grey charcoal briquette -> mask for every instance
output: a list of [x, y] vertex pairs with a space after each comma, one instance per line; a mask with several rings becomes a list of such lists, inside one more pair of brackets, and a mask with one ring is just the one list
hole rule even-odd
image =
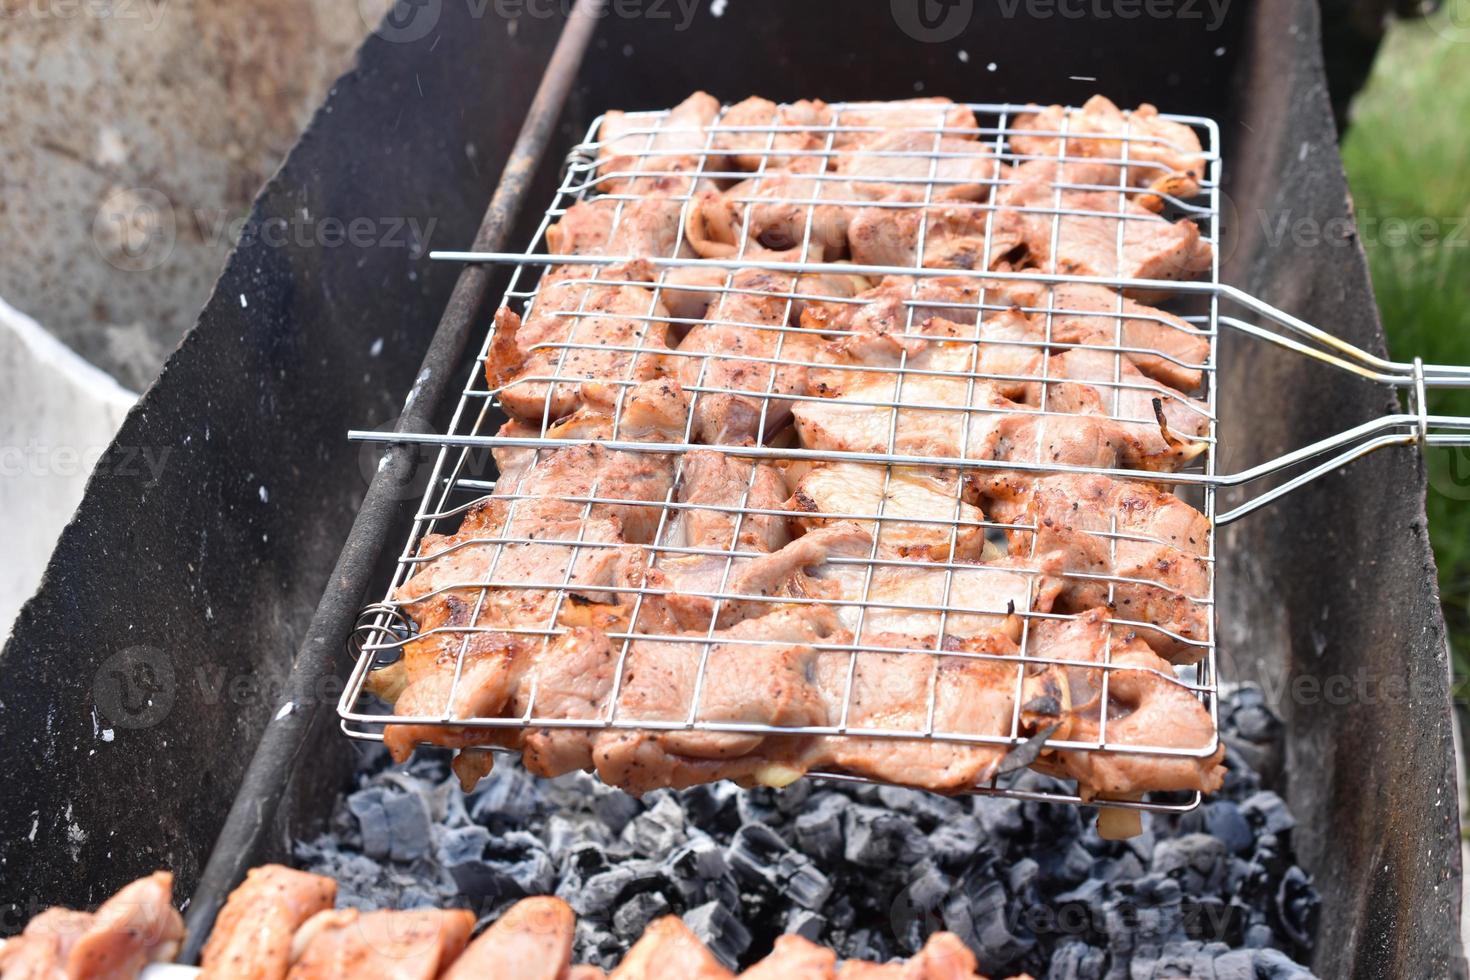
[[750, 931], [721, 903], [713, 901], [690, 910], [683, 915], [683, 921], [720, 961], [734, 970], [740, 964], [741, 956], [750, 946], [752, 938]]
[[[373, 754], [321, 837], [296, 847], [302, 866], [337, 878], [342, 903], [376, 907], [470, 904], [485, 918], [498, 914], [524, 893], [552, 892], [578, 912], [575, 959], [612, 968], [647, 921], [663, 914], [681, 915], [730, 967], [747, 966], [766, 953], [775, 937], [790, 932], [833, 947], [840, 956], [884, 960], [909, 953], [937, 928], [949, 928], [975, 950], [986, 975], [1091, 980], [1172, 974], [1228, 980], [1298, 980], [1306, 976], [1321, 900], [1293, 853], [1291, 811], [1250, 766], [1277, 753], [1279, 729], [1258, 691], [1242, 689], [1221, 697], [1220, 714], [1229, 770], [1224, 788], [1195, 812], [1145, 817], [1145, 834], [1127, 842], [1103, 841], [1083, 809], [987, 796], [945, 798], [907, 789], [811, 779], [782, 790], [744, 790], [725, 782], [632, 797], [580, 772], [550, 780], [532, 778], [508, 757], [464, 799], [442, 755], [423, 753], [406, 767], [390, 767], [385, 753]], [[1036, 772], [1012, 776], [1016, 787], [1042, 794], [1065, 786]]]

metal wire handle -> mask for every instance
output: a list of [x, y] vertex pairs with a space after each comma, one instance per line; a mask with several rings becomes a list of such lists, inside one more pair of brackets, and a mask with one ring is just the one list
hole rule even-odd
[[[1050, 273], [939, 269], [842, 263], [840, 270], [853, 275], [965, 278], [1090, 285], [1216, 297], [1233, 302], [1281, 327], [1282, 333], [1233, 316], [1219, 315], [1218, 322], [1242, 333], [1310, 357], [1364, 379], [1407, 390], [1410, 411], [1378, 418], [1236, 473], [1149, 473], [1121, 469], [954, 458], [915, 457], [887, 454], [741, 446], [699, 446], [707, 449], [750, 458], [816, 459], [1058, 473], [1071, 472], [1221, 488], [1243, 486], [1315, 461], [1313, 466], [1214, 519], [1217, 525], [1228, 525], [1321, 476], [1383, 447], [1403, 445], [1470, 447], [1470, 418], [1429, 414], [1426, 395], [1428, 389], [1470, 388], [1470, 367], [1389, 360], [1370, 353], [1230, 285], [1202, 282], [1082, 276]], [[658, 268], [700, 267], [727, 270], [733, 263], [718, 259], [677, 259], [622, 256], [433, 251], [433, 260], [516, 265], [613, 265], [639, 260]], [[544, 439], [350, 430], [350, 440], [375, 443], [412, 442], [438, 446], [543, 448]], [[766, 261], [747, 257], [738, 265], [794, 274], [829, 272], [833, 265], [815, 262]], [[607, 448], [659, 453], [682, 452], [692, 447], [679, 444], [601, 441]], [[567, 439], [566, 446], [595, 441]]]

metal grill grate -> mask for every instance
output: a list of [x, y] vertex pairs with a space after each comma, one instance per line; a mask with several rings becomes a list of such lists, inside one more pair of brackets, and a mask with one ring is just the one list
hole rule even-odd
[[[1055, 140], [1056, 154], [1018, 152], [1015, 105], [970, 104], [977, 126], [957, 124], [949, 106], [837, 104], [824, 125], [728, 122], [685, 130], [670, 112], [622, 114], [618, 140], [599, 143], [600, 118], [570, 155], [558, 193], [525, 254], [448, 253], [437, 257], [514, 265], [504, 302], [527, 323], [553, 316], [571, 329], [540, 341], [537, 369], [498, 377], [495, 336], [488, 337], [445, 435], [353, 434], [359, 438], [419, 442], [440, 448], [409, 537], [382, 600], [366, 609], [353, 643], [358, 659], [338, 708], [348, 735], [380, 739], [386, 719], [364, 703], [370, 674], [412, 640], [440, 634], [458, 655], [441, 713], [392, 717], [392, 723], [478, 731], [492, 743], [498, 730], [611, 729], [901, 739], [996, 747], [1024, 765], [1033, 735], [1022, 719], [1028, 681], [1042, 668], [1078, 665], [1049, 651], [1037, 637], [1086, 618], [1039, 603], [1039, 591], [1058, 581], [1105, 590], [1098, 675], [1103, 706], [1117, 670], [1114, 636], [1137, 630], [1173, 648], [1178, 682], [1216, 718], [1214, 534], [1197, 548], [1201, 589], [1173, 597], [1201, 627], [1184, 633], [1127, 612], [1124, 596], [1159, 587], [1159, 579], [1117, 573], [1120, 546], [1172, 544], [1117, 523], [1078, 531], [1107, 557], [1103, 571], [1041, 568], [1038, 527], [1015, 515], [993, 520], [972, 503], [976, 477], [1094, 475], [1183, 487], [1212, 526], [1240, 516], [1320, 472], [1384, 443], [1457, 439], [1427, 429], [1455, 422], [1416, 414], [1391, 417], [1236, 475], [1216, 473], [1216, 343], [1221, 324], [1393, 384], [1464, 383], [1462, 372], [1378, 361], [1220, 284], [1217, 247], [1201, 282], [1174, 282], [1128, 274], [1128, 238], [1153, 222], [1193, 221], [1203, 242], [1218, 246], [1221, 167], [1216, 124], [1201, 117], [1161, 116], [1202, 136], [1193, 186], [1141, 181], [1140, 173], [1170, 174], [1158, 151], [1187, 151], [1146, 133], [1078, 130], [1078, 109], [1063, 110], [1058, 128], [1025, 133]], [[846, 632], [800, 641], [818, 657], [843, 658], [841, 706], [820, 725], [712, 717], [704, 694], [718, 650], [771, 648], [771, 637], [729, 635], [732, 610], [772, 611], [783, 606], [832, 608]], [[536, 685], [511, 717], [452, 714], [473, 637], [495, 632], [547, 643], [590, 615], [586, 606], [624, 610], [603, 626], [617, 656], [607, 708], [578, 717], [540, 712]], [[848, 520], [870, 530], [867, 554], [826, 553], [819, 564], [836, 593], [767, 595], [739, 583], [770, 552], [749, 542], [759, 520], [801, 518], [827, 528]], [[516, 521], [542, 497], [535, 480], [574, 446], [649, 472], [663, 493], [628, 493], [589, 470], [576, 491], [556, 494], [578, 517], [557, 536]], [[823, 209], [876, 209], [912, 226], [912, 262], [828, 262], [820, 240]], [[865, 723], [853, 709], [863, 658], [888, 654], [924, 658], [928, 678], [911, 726]], [[847, 472], [879, 483], [855, 505], [805, 514], [757, 500], [763, 466], [784, 466], [789, 484], [817, 463], [868, 467]], [[1057, 462], [1044, 454], [1048, 420], [1078, 421], [1074, 384], [1093, 392], [1087, 419], [1185, 465], [1162, 473], [1147, 452], [1100, 466]], [[941, 663], [983, 663], [1009, 677], [1008, 717], [984, 732], [944, 726], [941, 717]], [[631, 653], [663, 644], [694, 660], [691, 697], [678, 715], [640, 716], [622, 697]], [[866, 361], [850, 347], [874, 333], [840, 324], [862, 304], [839, 280], [844, 276], [896, 277], [886, 359]], [[1099, 712], [1095, 737], [1053, 738], [1047, 749], [1204, 759], [1218, 751], [1218, 737], [1182, 747], [1168, 736], [1109, 738], [1109, 711]], [[691, 406], [680, 430], [636, 428], [631, 415], [642, 380], [677, 376]], [[1112, 224], [1112, 268], [1104, 275], [1070, 275], [1064, 237], [1085, 223], [1087, 232]], [[1216, 515], [1216, 492], [1336, 452], [1340, 454], [1225, 515]], [[1049, 254], [1022, 269], [1005, 264], [1004, 222], [1049, 221]], [[681, 500], [698, 453], [744, 478], [733, 500]], [[1197, 361], [1124, 339], [1125, 319], [1193, 335], [1207, 353]], [[1056, 162], [1049, 201], [1002, 205], [996, 198], [1021, 185], [1017, 165]], [[854, 439], [795, 439], [790, 424], [837, 403], [849, 411], [830, 432], [866, 426]], [[645, 624], [649, 608], [669, 601], [695, 602], [710, 624], [696, 633]], [[414, 607], [447, 596], [471, 607], [466, 621], [416, 633]], [[1118, 291], [1111, 311], [1057, 304], [1059, 286], [1104, 285]], [[976, 451], [1007, 418], [1030, 435], [1030, 453]], [[1125, 311], [1123, 292], [1193, 301], [1184, 315]], [[480, 625], [500, 595], [537, 607], [536, 620]], [[606, 254], [580, 254], [564, 222], [595, 217]], [[1053, 335], [1062, 318], [1101, 320], [1113, 336], [1068, 342]], [[1139, 358], [1201, 380], [1193, 396], [1132, 369]], [[687, 543], [687, 524], [700, 515], [729, 524], [728, 544]], [[1106, 355], [1105, 374], [1052, 375], [1061, 354]], [[639, 555], [643, 577], [587, 582], [592, 566]], [[448, 580], [406, 599], [403, 586], [437, 559], [454, 561]], [[709, 182], [738, 183], [722, 225], [702, 212]], [[614, 510], [651, 531], [643, 541], [602, 533], [597, 518]], [[538, 423], [501, 429], [507, 399], [543, 404]], [[1307, 342], [1220, 312], [1221, 299], [1233, 300]], [[577, 337], [579, 328], [613, 318], [626, 325], [622, 342]], [[957, 248], [977, 270], [925, 266], [931, 247]], [[1199, 795], [1164, 794], [1121, 806], [1177, 810], [1197, 804]], [[999, 773], [969, 791], [1079, 801], [1009, 788]], [[918, 514], [892, 502], [917, 479], [930, 506]], [[1010, 631], [1013, 649], [971, 648], [975, 632]], [[697, 229], [729, 255], [691, 257], [690, 228]], [[865, 196], [864, 181], [911, 188], [902, 201]], [[514, 472], [490, 479], [489, 449], [516, 456]], [[704, 562], [701, 575], [653, 581], [652, 572]], [[859, 134], [893, 134], [893, 150], [853, 146]], [[1069, 179], [1072, 165], [1117, 175], [1114, 183]], [[1019, 312], [1035, 333], [988, 334]], [[495, 509], [484, 529], [424, 541], [484, 515]], [[1077, 194], [1109, 194], [1111, 210], [1077, 207]], [[792, 371], [826, 379], [827, 390], [790, 383]], [[602, 367], [595, 392], [582, 388], [589, 358]], [[957, 278], [969, 288], [961, 300], [934, 293]], [[875, 176], [861, 168], [893, 162], [905, 172]], [[680, 301], [709, 304], [694, 316], [674, 315]], [[525, 572], [525, 556], [536, 555], [546, 574]], [[583, 413], [562, 418], [580, 390]], [[753, 170], [735, 166], [735, 157], [760, 158]], [[921, 555], [888, 542], [919, 540]], [[606, 308], [637, 297], [647, 308]], [[755, 344], [734, 355], [731, 338]]]

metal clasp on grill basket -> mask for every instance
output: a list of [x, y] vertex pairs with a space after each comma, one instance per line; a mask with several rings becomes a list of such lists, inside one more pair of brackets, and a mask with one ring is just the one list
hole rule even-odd
[[[912, 130], [933, 136], [932, 148], [866, 152], [924, 160], [928, 174], [881, 177], [917, 191], [901, 202], [853, 198], [850, 174], [802, 170], [802, 158], [842, 159], [847, 136], [884, 127], [842, 123], [847, 106], [835, 105], [830, 125], [713, 125], [698, 146], [668, 148], [667, 113], [627, 114], [615, 157], [598, 141], [599, 119], [568, 159], [559, 191], [526, 253], [434, 252], [435, 259], [506, 264], [514, 268], [504, 302], [530, 319], [537, 310], [580, 322], [609, 313], [586, 305], [592, 286], [638, 286], [659, 302], [688, 285], [674, 270], [703, 270], [708, 312], [686, 319], [661, 311], [617, 311], [623, 319], [648, 325], [623, 344], [578, 342], [575, 331], [540, 343], [545, 369], [514, 382], [544, 392], [548, 416], [557, 389], [587, 380], [573, 368], [582, 354], [623, 354], [628, 376], [604, 378], [612, 433], [583, 434], [550, 418], [501, 432], [503, 387], [490, 388], [486, 368], [497, 354], [488, 337], [446, 433], [352, 432], [353, 439], [439, 446], [430, 482], [383, 599], [366, 609], [350, 646], [357, 662], [339, 706], [344, 732], [381, 739], [386, 716], [365, 709], [365, 693], [393, 688], [379, 672], [412, 639], [440, 633], [459, 649], [442, 712], [392, 718], [393, 723], [450, 728], [485, 746], [529, 729], [642, 730], [914, 740], [990, 746], [1009, 753], [990, 778], [967, 791], [1079, 802], [1081, 796], [1030, 793], [1009, 787], [1003, 773], [1035, 760], [1039, 737], [1026, 723], [1028, 680], [1039, 670], [1080, 666], [1036, 647], [1036, 635], [1083, 617], [1039, 606], [1039, 592], [1049, 580], [1089, 583], [1103, 595], [1107, 638], [1101, 662], [1084, 664], [1100, 674], [1102, 706], [1125, 663], [1114, 662], [1114, 636], [1150, 631], [1178, 648], [1176, 679], [1217, 720], [1214, 534], [1195, 548], [1203, 588], [1173, 598], [1203, 625], [1188, 636], [1127, 608], [1121, 596], [1159, 585], [1104, 560], [1101, 571], [1041, 569], [1034, 525], [982, 515], [964, 497], [972, 480], [1007, 474], [1026, 481], [1077, 473], [1173, 487], [1194, 503], [1212, 528], [1238, 519], [1324, 473], [1385, 445], [1466, 445], [1467, 420], [1427, 414], [1425, 388], [1470, 385], [1470, 370], [1376, 358], [1220, 281], [1217, 247], [1205, 279], [1187, 282], [995, 268], [995, 193], [1010, 182], [997, 166], [987, 203], [949, 199], [947, 161], [969, 154], [945, 149], [945, 136], [972, 136], [1005, 165], [1039, 157], [1017, 152], [1011, 140], [1019, 105], [976, 104], [977, 129], [955, 130], [948, 117]], [[599, 584], [597, 591], [631, 603], [632, 615], [605, 625], [617, 658], [612, 695], [597, 715], [542, 714], [535, 689], [514, 717], [474, 717], [450, 713], [473, 636], [494, 631], [549, 644], [588, 603], [585, 586], [569, 590], [579, 560], [613, 548], [637, 550], [649, 566], [708, 559], [714, 571], [685, 596], [712, 610], [708, 631], [670, 635], [641, 627], [640, 609], [670, 595], [648, 581]], [[1411, 410], [1372, 421], [1245, 470], [1217, 469], [1217, 340], [1223, 328], [1314, 358], [1361, 378], [1409, 389]], [[845, 703], [825, 724], [760, 724], [706, 716], [700, 704], [721, 609], [760, 604], [833, 607], [857, 640], [805, 641], [821, 655], [847, 657]], [[781, 463], [793, 474], [817, 464], [863, 464], [883, 473], [871, 507], [823, 512], [821, 522], [856, 521], [874, 531], [868, 554], [828, 557], [831, 566], [860, 584], [855, 592], [823, 597], [769, 596], [732, 590], [732, 569], [757, 557], [738, 532], [760, 518], [798, 514], [751, 504], [756, 462]], [[1216, 124], [1202, 117], [1163, 116], [1203, 134], [1197, 194], [1186, 200], [1129, 183], [1128, 168], [1156, 166], [1139, 148], [1158, 137], [1075, 131], [1069, 108], [1052, 137], [1058, 163], [1110, 163], [1121, 176], [1116, 187], [1072, 184], [1059, 166], [1052, 200], [1012, 209], [1051, 222], [1051, 268], [1068, 217], [1114, 218], [1116, 269], [1124, 269], [1126, 224], [1144, 220], [1133, 203], [1144, 195], [1198, 226], [1202, 240], [1218, 247], [1221, 167]], [[1049, 356], [1081, 348], [1110, 355], [1110, 376], [1085, 380], [1098, 399], [1087, 417], [1127, 427], [1155, 425], [1171, 449], [1187, 443], [1188, 465], [1164, 473], [1134, 460], [1105, 466], [1058, 463], [1041, 451], [986, 458], [968, 444], [978, 420], [1076, 418]], [[557, 450], [590, 445], [660, 458], [674, 467], [667, 492], [654, 501], [600, 485], [566, 498], [584, 518], [568, 538], [531, 538], [508, 533], [444, 540], [462, 515], [488, 497], [512, 513], [527, 500], [521, 484]], [[937, 668], [917, 698], [927, 701], [920, 726], [900, 728], [862, 722], [851, 701], [858, 657], [879, 652], [938, 661], [958, 655], [1005, 668], [1010, 717], [988, 732], [946, 730], [937, 717]], [[732, 396], [758, 405], [753, 438], [737, 446], [696, 441], [693, 410], [681, 437], [669, 439], [624, 432], [624, 408], [636, 382], [631, 365], [650, 356], [673, 366], [695, 357], [702, 366], [682, 386], [693, 403]], [[881, 367], [834, 363], [801, 342], [813, 332], [791, 323], [794, 307], [841, 309], [855, 300], [832, 283], [846, 275], [908, 278], [900, 323], [887, 324], [897, 359]], [[546, 232], [580, 201], [605, 201], [612, 241], [637, 218], [634, 181], [664, 181], [663, 200], [681, 205], [666, 254], [555, 255]], [[912, 265], [836, 264], [810, 260], [817, 209], [830, 206], [901, 209], [917, 217]], [[777, 383], [783, 369], [870, 380], [846, 403], [877, 418], [887, 443], [815, 448], [770, 431], [777, 416], [832, 399]], [[695, 660], [694, 694], [682, 717], [642, 718], [618, 702], [630, 647], [658, 643], [683, 643]], [[739, 200], [738, 243], [727, 258], [688, 258], [684, 228], [703, 181], [774, 180], [765, 162], [777, 154], [799, 177]], [[651, 326], [668, 323], [667, 338], [712, 324], [767, 333], [772, 344], [737, 356], [765, 374], [763, 382], [729, 386], [709, 381], [703, 365], [735, 352], [681, 349]], [[1182, 747], [1162, 731], [1155, 738], [1109, 738], [1110, 711], [1101, 711], [1095, 732], [1069, 732], [1045, 742], [1047, 751], [1204, 760], [1218, 752], [1218, 736]], [[973, 270], [924, 266], [940, 204], [986, 215]], [[677, 499], [689, 454], [696, 449], [743, 461], [750, 480], [737, 500], [715, 503]], [[786, 316], [768, 324], [720, 317], [753, 291], [739, 281], [748, 269], [779, 276]], [[586, 536], [591, 514], [614, 507], [647, 509], [656, 527], [650, 540], [634, 546]], [[561, 576], [496, 578], [502, 555], [533, 542], [570, 551]], [[503, 628], [479, 622], [490, 597], [534, 592], [553, 594], [545, 620]], [[1124, 335], [1124, 319], [1192, 330], [1204, 343], [1197, 363]], [[693, 510], [729, 518], [736, 532], [725, 547], [690, 546], [668, 536], [671, 525]], [[902, 615], [934, 620], [932, 646], [866, 642], [862, 626]], [[952, 453], [916, 452], [899, 435], [906, 421], [953, 419], [963, 433]], [[1015, 650], [966, 650], [956, 627], [980, 616], [1020, 624]], [[927, 473], [952, 496], [942, 514], [902, 509], [894, 481]], [[757, 209], [783, 208], [799, 216], [800, 240], [761, 244], [745, 234]], [[719, 169], [716, 132], [765, 140], [759, 170]], [[960, 354], [957, 365], [909, 353], [935, 338], [922, 318], [936, 312], [974, 330], [942, 339]], [[1119, 292], [1113, 312], [1069, 309], [1053, 299], [1068, 285], [1104, 286]], [[410, 609], [427, 597], [447, 595], [464, 607], [457, 616], [419, 635]], [[1054, 326], [1078, 315], [1100, 317], [1113, 332], [1111, 343], [1058, 340]], [[1109, 559], [1126, 543], [1166, 543], [1118, 526], [1116, 516], [1085, 533]], [[893, 526], [932, 530], [940, 546], [916, 555], [879, 547]], [[522, 451], [515, 486], [474, 476], [489, 450]], [[1199, 380], [1198, 398], [1162, 385], [1129, 366], [1142, 357]], [[978, 359], [986, 344], [1034, 357], [1035, 374], [980, 369]], [[426, 564], [456, 557], [458, 572], [408, 601], [401, 589]], [[985, 324], [1018, 311], [1041, 326], [1041, 336], [981, 337]], [[1116, 192], [1116, 212], [1080, 211], [1063, 204], [1063, 190]], [[1286, 479], [1228, 511], [1216, 513], [1216, 493], [1276, 476]], [[1123, 292], [1188, 303], [1180, 316], [1124, 311]], [[924, 295], [924, 283], [941, 277], [975, 284], [974, 301], [950, 302]], [[1117, 806], [1178, 811], [1198, 804], [1198, 792], [1116, 801]], [[975, 393], [980, 382], [1035, 393], [1027, 404], [981, 404]], [[903, 574], [937, 576], [929, 587], [886, 599], [883, 583]], [[975, 577], [991, 574], [1023, 584], [1014, 600], [1000, 604]], [[820, 148], [776, 147], [782, 134], [814, 131], [824, 138]], [[581, 286], [568, 291], [544, 289], [543, 274], [557, 267]], [[948, 385], [960, 402], [926, 402], [921, 393]], [[961, 538], [973, 546], [988, 539], [987, 558], [959, 557]], [[1008, 533], [1016, 561], [994, 560], [996, 542]], [[681, 154], [699, 159], [697, 171], [666, 164]], [[629, 280], [627, 264], [636, 260], [653, 274]], [[853, 330], [819, 330], [825, 341], [851, 338]], [[1168, 431], [1181, 417], [1195, 422], [1187, 434]], [[761, 644], [722, 635], [719, 644]], [[856, 779], [852, 771], [813, 774]]]

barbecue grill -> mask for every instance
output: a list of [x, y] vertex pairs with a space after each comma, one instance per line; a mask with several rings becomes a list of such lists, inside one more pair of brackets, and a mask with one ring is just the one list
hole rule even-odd
[[[1327, 898], [1318, 971], [1445, 975], [1456, 958], [1458, 849], [1445, 656], [1421, 511], [1422, 471], [1403, 447], [1372, 454], [1339, 479], [1330, 467], [1371, 447], [1451, 441], [1453, 422], [1428, 416], [1421, 397], [1404, 413], [1380, 386], [1342, 380], [1341, 369], [1408, 388], [1459, 379], [1454, 372], [1385, 361], [1358, 251], [1268, 245], [1254, 213], [1294, 207], [1321, 221], [1343, 212], [1311, 8], [1286, 2], [1233, 13], [1219, 32], [1151, 22], [1045, 23], [1050, 62], [1008, 66], [1002, 53], [1035, 48], [1036, 22], [982, 20], [1001, 70], [981, 75], [979, 41], [916, 42], [894, 31], [887, 11], [814, 4], [759, 13], [772, 38], [763, 78], [726, 50], [742, 11], [702, 15], [686, 34], [660, 33], [656, 24], [604, 19], [579, 70], [590, 27], [574, 20], [556, 57], [547, 58], [560, 24], [523, 16], [516, 34], [445, 4], [438, 32], [418, 44], [375, 39], [256, 207], [258, 220], [296, 212], [442, 215], [437, 244], [472, 242], [476, 258], [450, 295], [456, 265], [404, 255], [325, 254], [248, 242], [233, 257], [200, 324], [119, 436], [118, 446], [175, 446], [174, 465], [151, 487], [105, 461], [40, 593], [23, 614], [3, 661], [28, 667], [6, 699], [7, 784], [23, 787], [23, 804], [6, 812], [3, 852], [10, 895], [87, 905], [133, 874], [165, 862], [178, 869], [198, 936], [243, 868], [278, 853], [324, 814], [349, 758], [336, 731], [340, 648], [372, 586], [402, 573], [383, 545], [453, 509], [483, 485], [440, 500], [458, 460], [485, 451], [471, 422], [491, 402], [482, 386], [458, 426], [441, 396], [463, 375], [460, 351], [488, 322], [487, 297], [530, 297], [544, 251], [506, 255], [509, 242], [538, 241], [542, 214], [515, 221], [522, 202], [555, 198], [559, 185], [547, 145], [585, 142], [586, 123], [609, 105], [666, 106], [699, 86], [727, 96], [832, 94], [834, 72], [848, 73], [845, 98], [899, 98], [914, 86], [961, 97], [986, 83], [999, 99], [1071, 102], [1101, 86], [1124, 105], [1148, 100], [1222, 121], [1205, 221], [1222, 257], [1209, 283], [1168, 289], [1204, 304], [1193, 318], [1218, 338], [1213, 401], [1226, 407], [1208, 435], [1228, 451], [1191, 476], [1203, 501], [1218, 496], [1216, 563], [1221, 630], [1193, 683], [1208, 700], [1218, 680], [1323, 670], [1405, 677], [1411, 699], [1331, 705], [1287, 698], [1289, 796], [1304, 820], [1296, 842]], [[165, 650], [174, 707], [93, 757], [94, 674], [109, 664], [158, 666], [132, 647]], [[403, 391], [412, 393], [368, 494], [340, 481], [356, 460], [342, 433], [398, 414]], [[277, 696], [226, 704], [192, 677], [211, 663], [262, 679]], [[828, 50], [835, 16], [895, 53], [876, 70]], [[1320, 345], [1307, 320], [1368, 354], [1327, 347], [1322, 358], [1276, 357], [1291, 340]], [[478, 237], [470, 226], [522, 115], [526, 124]], [[429, 507], [403, 508], [421, 445], [432, 445]], [[1226, 280], [1302, 318], [1281, 318], [1248, 299], [1238, 327], [1220, 307], [1241, 299]], [[410, 326], [449, 300], [435, 340]], [[1228, 187], [1241, 222], [1221, 228], [1219, 197]], [[530, 93], [507, 80], [541, 75], [541, 90], [527, 112]], [[1270, 499], [1276, 504], [1253, 521], [1227, 522]], [[350, 703], [367, 667], [361, 660], [347, 680]], [[1260, 479], [1270, 487], [1247, 499], [1237, 488]], [[678, 42], [680, 59], [657, 58], [657, 46]], [[554, 126], [564, 95], [572, 132]], [[390, 147], [434, 147], [410, 160]], [[1070, 81], [1049, 67], [1061, 63], [1087, 80]], [[376, 337], [401, 356], [374, 357]], [[144, 808], [159, 818], [125, 831]], [[578, 171], [559, 184], [576, 196]], [[406, 353], [430, 348], [422, 367]]]

